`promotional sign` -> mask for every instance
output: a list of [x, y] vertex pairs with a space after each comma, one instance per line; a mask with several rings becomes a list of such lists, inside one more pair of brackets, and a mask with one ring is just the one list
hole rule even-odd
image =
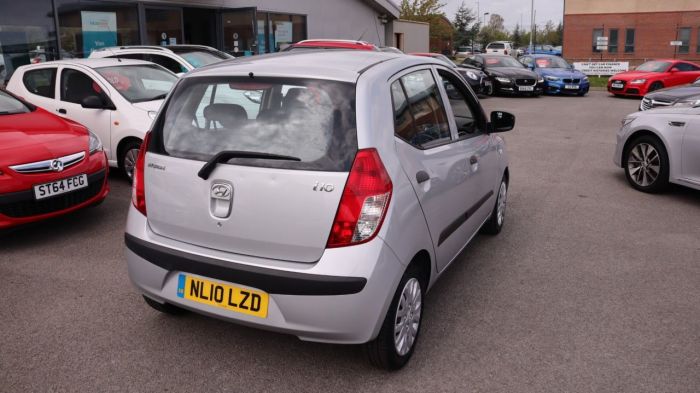
[[580, 71], [587, 75], [593, 75], [608, 76], [616, 74], [620, 72], [624, 72], [629, 70], [629, 62], [612, 62], [601, 61], [597, 62], [574, 62], [573, 64], [575, 69]]
[[83, 42], [83, 51], [86, 57], [95, 49], [117, 45], [117, 21], [115, 12], [81, 11], [82, 32]]
[[292, 22], [275, 22], [275, 43], [277, 47], [281, 43], [291, 43], [292, 41], [293, 30], [293, 26]]
[[596, 44], [596, 50], [600, 51], [604, 51], [608, 49], [609, 37], [597, 37]]
[[670, 44], [672, 46], [682, 46], [683, 44], [683, 42], [681, 41], [671, 41]]

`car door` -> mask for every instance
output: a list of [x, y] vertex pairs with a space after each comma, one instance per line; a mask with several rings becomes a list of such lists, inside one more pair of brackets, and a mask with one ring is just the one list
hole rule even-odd
[[465, 225], [461, 225], [461, 216], [470, 202], [463, 186], [468, 177], [468, 159], [464, 154], [464, 149], [454, 143], [456, 136], [445, 106], [442, 91], [431, 66], [405, 72], [391, 81], [391, 90], [394, 109], [396, 144], [398, 156], [404, 170], [414, 189], [424, 214], [431, 236], [439, 269], [443, 269], [460, 251], [468, 239], [469, 231]]
[[678, 70], [677, 75], [679, 80], [679, 84], [685, 84], [694, 82], [700, 75], [700, 68], [690, 63], [680, 62], [675, 66]]
[[465, 179], [461, 185], [461, 194], [467, 195], [458, 223], [462, 223], [467, 236], [458, 240], [466, 243], [480, 228], [483, 223], [489, 216], [495, 202], [495, 190], [500, 184], [501, 176], [497, 148], [487, 130], [487, 120], [478, 100], [462, 81], [451, 71], [443, 67], [436, 67], [438, 78], [442, 87], [450, 122], [456, 136], [456, 140], [453, 144], [460, 153], [462, 159], [459, 164]]
[[[56, 85], [57, 67], [48, 67], [32, 68], [26, 71], [21, 75], [16, 75], [22, 80], [10, 82], [11, 91], [29, 102], [50, 112], [54, 112], [56, 108]], [[18, 86], [14, 83], [18, 81]]]
[[682, 145], [682, 167], [683, 173], [681, 177], [700, 187], [700, 108], [696, 108], [692, 110], [692, 114], [687, 116], [687, 122], [684, 133]]
[[112, 153], [111, 138], [111, 109], [93, 109], [83, 108], [81, 104], [86, 97], [97, 96], [105, 103], [111, 105], [107, 87], [97, 78], [91, 76], [87, 70], [72, 66], [62, 66], [59, 71], [59, 90], [55, 113], [85, 126], [99, 137], [110, 160], [116, 159]]

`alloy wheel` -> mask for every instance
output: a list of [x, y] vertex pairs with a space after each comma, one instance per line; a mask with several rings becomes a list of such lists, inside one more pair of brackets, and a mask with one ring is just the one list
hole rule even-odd
[[651, 145], [647, 143], [639, 143], [630, 150], [628, 157], [627, 169], [630, 177], [636, 184], [642, 187], [647, 187], [653, 184], [657, 179], [661, 170], [661, 160], [658, 151]]
[[499, 226], [502, 226], [504, 221], [505, 215], [506, 206], [507, 198], [507, 186], [505, 181], [503, 181], [500, 186], [497, 205], [497, 222]]
[[124, 170], [130, 180], [133, 178], [133, 174], [136, 163], [138, 157], [139, 149], [130, 149], [125, 153], [123, 162]]
[[422, 300], [422, 295], [419, 281], [415, 278], [411, 278], [406, 283], [401, 293], [397, 306], [394, 330], [394, 342], [396, 351], [400, 356], [404, 356], [410, 351], [414, 344], [417, 337], [421, 318]]

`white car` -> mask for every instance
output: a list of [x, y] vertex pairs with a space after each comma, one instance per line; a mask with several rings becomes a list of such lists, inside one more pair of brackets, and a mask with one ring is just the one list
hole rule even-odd
[[7, 90], [29, 102], [50, 112], [84, 125], [101, 139], [111, 167], [120, 167], [131, 180], [139, 147], [166, 95], [178, 79], [176, 75], [155, 64], [137, 60], [103, 59], [72, 59], [20, 66], [9, 80]]
[[494, 41], [496, 42], [489, 43], [486, 47], [485, 54], [499, 54], [515, 56], [517, 52], [513, 48], [511, 43], [506, 41]]
[[623, 119], [622, 126], [617, 134], [617, 144], [614, 157], [615, 165], [624, 169], [628, 181], [632, 187], [640, 191], [654, 193], [664, 191], [670, 183], [676, 184], [700, 190], [700, 99], [682, 101], [669, 107], [633, 113]]
[[126, 46], [101, 48], [94, 51], [90, 54], [89, 58], [117, 58], [143, 60], [155, 63], [162, 66], [176, 74], [182, 74], [200, 67], [211, 64], [234, 58], [234, 57], [211, 47], [198, 45], [172, 45], [168, 46]]

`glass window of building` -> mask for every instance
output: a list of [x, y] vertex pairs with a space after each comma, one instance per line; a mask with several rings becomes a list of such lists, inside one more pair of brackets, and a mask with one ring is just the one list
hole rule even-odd
[[609, 37], [608, 52], [611, 53], [617, 53], [618, 51], [618, 29], [610, 29], [609, 32]]
[[306, 39], [306, 17], [300, 15], [278, 14], [269, 13], [269, 17], [271, 34], [270, 41], [270, 52], [277, 52], [296, 42]]
[[150, 45], [162, 45], [160, 46], [182, 44], [183, 31], [182, 10], [174, 8], [146, 8], [145, 12], [146, 26], [146, 40], [145, 44]]
[[685, 54], [689, 53], [690, 48], [690, 44], [691, 28], [680, 28], [678, 31], [678, 41], [681, 41], [682, 44], [678, 47], [678, 53]]
[[137, 5], [120, 4], [91, 1], [57, 0], [56, 4], [58, 15], [61, 49], [62, 49], [61, 58], [88, 57], [93, 50], [104, 47], [123, 45], [136, 45], [140, 43]]
[[592, 51], [598, 53], [596, 52], [600, 52], [597, 48], [597, 41], [599, 37], [603, 37], [603, 29], [593, 29], [592, 38]]
[[626, 30], [625, 47], [624, 52], [627, 53], [634, 53], [635, 49], [635, 29], [631, 28]]
[[246, 56], [258, 52], [257, 48], [258, 44], [254, 29], [255, 9], [243, 9], [241, 10], [229, 10], [222, 12], [222, 20], [224, 36], [223, 43], [223, 47], [224, 51], [234, 56]]
[[26, 2], [16, 1], [12, 2], [8, 1], [2, 2], [0, 13], [0, 86], [4, 86], [17, 67], [31, 63], [36, 63], [54, 60], [58, 58], [55, 24], [53, 17], [51, 0], [34, 0], [29, 7]]

